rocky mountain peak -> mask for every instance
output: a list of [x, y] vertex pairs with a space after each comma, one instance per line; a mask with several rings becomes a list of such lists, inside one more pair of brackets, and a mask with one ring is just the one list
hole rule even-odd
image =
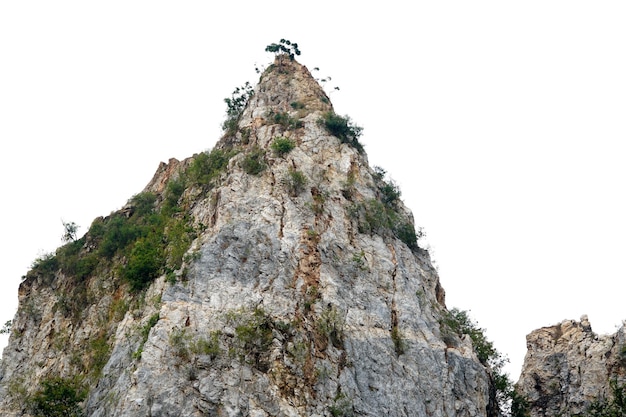
[[61, 248], [36, 264], [22, 285], [19, 308], [0, 369], [0, 414], [10, 416], [36, 414], [56, 401], [59, 389], [75, 398], [64, 411], [94, 416], [354, 416], [488, 416], [496, 415], [492, 377], [473, 349], [471, 339], [454, 330], [437, 273], [426, 251], [420, 248], [411, 212], [403, 205], [398, 188], [379, 170], [371, 169], [358, 139], [361, 130], [347, 118], [336, 115], [326, 94], [304, 66], [282, 54], [263, 74], [258, 85], [237, 90], [228, 104], [224, 135], [212, 150], [160, 165], [152, 181], [121, 210], [95, 220], [86, 236]]
[[280, 55], [275, 58], [274, 63], [268, 68], [263, 73], [246, 110], [243, 114], [243, 121], [257, 120], [272, 112], [278, 113], [287, 112], [294, 116], [300, 110], [305, 109], [309, 112], [317, 111], [324, 112], [334, 110], [328, 96], [306, 67], [295, 60], [286, 55]]

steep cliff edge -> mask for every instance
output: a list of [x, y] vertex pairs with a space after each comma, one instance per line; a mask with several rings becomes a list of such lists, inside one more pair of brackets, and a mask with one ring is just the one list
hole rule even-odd
[[419, 248], [411, 214], [399, 198], [399, 191], [380, 171], [371, 169], [358, 139], [358, 128], [334, 113], [330, 100], [305, 67], [281, 54], [262, 76], [254, 92], [230, 103], [228, 130], [212, 151], [160, 165], [152, 181], [121, 210], [94, 221], [86, 236], [39, 260], [20, 286], [20, 302], [0, 370], [0, 415], [31, 415], [50, 405], [57, 389], [75, 400], [65, 406], [77, 415], [101, 416], [350, 416], [495, 416], [494, 396], [489, 372], [476, 356], [469, 338], [453, 333], [444, 321], [448, 316], [439, 279], [426, 251]]
[[626, 334], [623, 325], [614, 335], [598, 335], [593, 332], [587, 317], [583, 316], [580, 321], [566, 320], [556, 325], [535, 330], [527, 336], [527, 352], [519, 381], [517, 385], [518, 392], [528, 402], [528, 410], [531, 416], [562, 416], [589, 415], [589, 408], [595, 403], [606, 403], [611, 401], [613, 394], [612, 386], [620, 386], [626, 382]]

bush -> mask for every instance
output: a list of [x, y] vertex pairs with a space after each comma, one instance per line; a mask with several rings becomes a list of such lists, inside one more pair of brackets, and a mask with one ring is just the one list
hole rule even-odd
[[131, 251], [127, 263], [123, 269], [123, 276], [130, 284], [132, 289], [136, 291], [144, 288], [153, 280], [158, 277], [164, 265], [162, 250], [152, 239], [141, 239], [136, 242]]
[[273, 338], [272, 330], [274, 327], [274, 323], [270, 316], [266, 314], [264, 310], [260, 308], [256, 308], [250, 312], [239, 312], [230, 314], [230, 319], [233, 323], [235, 327], [236, 343], [236, 349], [242, 360], [245, 360], [256, 368], [264, 372], [269, 369], [268, 357]]
[[121, 214], [114, 214], [103, 223], [102, 240], [99, 249], [99, 253], [110, 260], [118, 251], [123, 249], [132, 242], [145, 234], [145, 231], [135, 223], [128, 220], [128, 218]]
[[266, 165], [264, 162], [265, 155], [265, 151], [260, 148], [255, 147], [248, 153], [242, 161], [241, 164], [242, 169], [249, 175], [257, 175], [266, 169]]
[[59, 267], [59, 261], [56, 255], [52, 253], [46, 253], [37, 258], [33, 262], [31, 266], [31, 270], [26, 276], [35, 275], [42, 276], [48, 278], [52, 278]]
[[248, 81], [242, 86], [236, 88], [232, 93], [230, 98], [225, 98], [224, 101], [227, 105], [227, 118], [222, 126], [224, 131], [228, 134], [234, 135], [237, 129], [237, 125], [245, 107], [249, 100], [253, 95], [254, 92], [252, 87]]
[[80, 403], [86, 398], [87, 392], [81, 385], [77, 378], [67, 378], [53, 377], [41, 381], [39, 389], [28, 402], [31, 413], [36, 417], [78, 417], [83, 415]]
[[202, 185], [209, 185], [227, 168], [229, 160], [237, 153], [233, 151], [227, 151], [219, 149], [213, 149], [213, 151], [200, 153], [195, 157], [188, 170], [188, 174], [190, 178], [195, 184]]
[[131, 198], [130, 202], [134, 210], [134, 215], [143, 216], [147, 215], [153, 212], [155, 207], [155, 203], [157, 198], [155, 194], [150, 192], [144, 192], [137, 194]]
[[305, 175], [300, 171], [294, 169], [290, 169], [287, 177], [283, 181], [288, 191], [292, 196], [296, 196], [302, 192], [305, 188], [308, 181]]
[[[174, 213], [179, 211], [179, 202], [180, 198], [184, 192], [186, 186], [184, 177], [177, 177], [179, 178], [171, 179], [168, 183], [165, 191], [165, 195], [163, 207], [163, 210], [169, 214]], [[149, 212], [145, 214], [149, 214]]]
[[302, 121], [292, 117], [286, 112], [275, 112], [272, 110], [268, 113], [268, 117], [273, 123], [281, 125], [284, 128], [288, 130], [292, 129], [296, 129], [302, 127], [303, 125]]
[[326, 338], [326, 340], [332, 343], [335, 348], [343, 348], [344, 332], [344, 319], [340, 314], [336, 307], [332, 306], [325, 309], [321, 314], [317, 322], [317, 329], [320, 334]]
[[343, 117], [338, 115], [333, 112], [326, 112], [318, 122], [326, 128], [330, 134], [340, 139], [341, 142], [353, 146], [357, 151], [362, 153], [364, 150], [362, 145], [358, 140], [362, 133], [363, 128], [353, 124], [353, 123], [348, 116]]
[[276, 137], [272, 143], [271, 148], [277, 156], [282, 156], [288, 153], [295, 148], [295, 143], [288, 138], [282, 137]]

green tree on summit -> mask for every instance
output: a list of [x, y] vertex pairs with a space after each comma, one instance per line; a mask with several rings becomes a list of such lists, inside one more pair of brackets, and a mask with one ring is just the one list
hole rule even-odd
[[281, 39], [278, 44], [274, 43], [267, 45], [265, 51], [274, 53], [277, 56], [282, 54], [286, 54], [292, 61], [295, 59], [295, 55], [299, 56], [301, 53], [296, 42], [292, 43], [290, 40]]

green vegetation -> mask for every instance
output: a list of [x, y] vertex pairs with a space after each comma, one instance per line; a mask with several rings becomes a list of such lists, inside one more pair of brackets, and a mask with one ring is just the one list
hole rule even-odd
[[473, 348], [480, 362], [492, 370], [494, 387], [496, 391], [496, 400], [500, 410], [506, 410], [509, 400], [516, 399], [516, 412], [523, 412], [523, 401], [515, 392], [507, 374], [503, 374], [503, 367], [508, 360], [498, 352], [492, 342], [488, 340], [485, 334], [485, 330], [479, 327], [469, 316], [468, 312], [454, 308], [445, 312], [445, 315], [440, 322], [440, 327], [444, 341], [450, 345], [455, 345], [454, 337], [460, 337], [464, 335], [468, 335], [472, 341]]
[[211, 151], [198, 154], [194, 159], [187, 172], [187, 176], [192, 183], [210, 188], [214, 186], [217, 179], [222, 172], [227, 168], [229, 160], [237, 153], [235, 150], [230, 150], [214, 149]]
[[62, 296], [58, 303], [66, 316], [81, 317], [84, 305], [89, 299], [84, 281], [100, 269], [106, 271], [114, 265], [113, 271], [130, 285], [131, 290], [135, 292], [143, 290], [156, 278], [165, 273], [169, 276], [182, 267], [184, 257], [197, 233], [188, 214], [182, 214], [181, 199], [185, 190], [191, 186], [199, 186], [208, 191], [217, 183], [220, 175], [226, 168], [231, 157], [237, 153], [233, 150], [214, 149], [197, 155], [185, 172], [180, 172], [168, 182], [162, 197], [161, 206], [157, 205], [159, 198], [156, 194], [148, 192], [140, 193], [131, 198], [127, 207], [106, 217], [94, 220], [87, 234], [80, 239], [73, 240], [73, 227], [65, 226], [69, 242], [52, 253], [44, 255], [35, 260], [25, 278], [53, 280], [57, 270], [75, 278], [76, 286], [73, 292], [80, 291], [85, 295], [78, 302]]
[[398, 326], [396, 325], [391, 328], [391, 337], [394, 345], [394, 349], [397, 355], [400, 355], [406, 352], [406, 342]]
[[626, 384], [619, 384], [616, 379], [610, 381], [611, 394], [609, 399], [599, 399], [590, 404], [584, 416], [595, 417], [621, 417], [626, 416]]
[[64, 232], [62, 236], [62, 241], [66, 242], [75, 241], [76, 239], [77, 231], [79, 226], [76, 223], [72, 222], [68, 222], [62, 221], [63, 226], [64, 228]]
[[[349, 214], [358, 221], [359, 233], [378, 233], [383, 235], [390, 234], [401, 240], [412, 250], [418, 249], [418, 240], [424, 235], [421, 229], [416, 230], [412, 222], [400, 212], [400, 190], [394, 182], [385, 180], [385, 171], [377, 167], [373, 176], [378, 192], [377, 198], [354, 203], [349, 209]], [[352, 185], [347, 185], [342, 192], [345, 198], [354, 198], [353, 184], [355, 179], [351, 180]]]
[[11, 332], [12, 324], [12, 320], [7, 320], [9, 321], [6, 321], [0, 330], [0, 334], [8, 334]]
[[236, 133], [239, 120], [247, 103], [254, 93], [253, 89], [249, 82], [247, 82], [242, 86], [236, 88], [232, 93], [230, 98], [225, 98], [224, 100], [227, 105], [227, 118], [223, 123], [222, 127], [226, 134], [233, 135]]
[[217, 330], [210, 333], [208, 340], [202, 337], [192, 343], [191, 351], [195, 354], [201, 354], [210, 356], [212, 360], [221, 354], [221, 349], [219, 343], [219, 338], [221, 335], [221, 331]]
[[94, 338], [89, 341], [89, 348], [90, 352], [89, 357], [89, 363], [87, 370], [91, 377], [95, 380], [101, 376], [102, 370], [110, 358], [111, 351], [111, 347], [109, 346], [106, 334], [102, 334]]
[[264, 161], [265, 157], [265, 151], [259, 147], [255, 147], [245, 155], [245, 158], [241, 162], [241, 167], [247, 174], [252, 175], [257, 175], [264, 171], [267, 166]]
[[80, 380], [76, 378], [67, 378], [53, 377], [41, 381], [37, 392], [32, 397], [27, 400], [28, 410], [36, 417], [77, 417], [84, 416], [80, 404], [87, 397], [87, 390], [81, 384]]
[[325, 309], [320, 315], [317, 322], [317, 328], [318, 332], [337, 348], [343, 347], [344, 332], [344, 319], [339, 312], [336, 307], [332, 306]]
[[289, 130], [300, 128], [303, 126], [303, 122], [300, 120], [291, 116], [286, 112], [275, 112], [274, 110], [270, 110], [267, 115], [270, 122], [281, 125], [284, 129]]
[[285, 39], [281, 39], [278, 43], [274, 43], [267, 45], [265, 51], [273, 53], [277, 56], [283, 54], [288, 56], [290, 60], [294, 60], [296, 55], [300, 56], [301, 52], [298, 48], [298, 44]]
[[250, 312], [243, 311], [238, 313], [231, 314], [230, 319], [235, 326], [236, 342], [236, 350], [242, 359], [256, 368], [264, 372], [269, 369], [268, 356], [269, 351], [273, 338], [272, 330], [274, 327], [274, 323], [270, 316], [266, 314], [264, 310], [259, 307]]
[[384, 235], [388, 233], [396, 237], [406, 244], [410, 249], [414, 250], [418, 248], [418, 240], [423, 234], [421, 230], [416, 231], [413, 225], [409, 220], [405, 220], [398, 213], [395, 208], [384, 204], [380, 201], [376, 199], [371, 199], [364, 202], [356, 203], [350, 208], [350, 214], [359, 221], [359, 232], [364, 233], [378, 233]]
[[274, 153], [278, 156], [283, 156], [291, 151], [295, 148], [295, 143], [291, 139], [284, 137], [276, 137], [270, 146]]
[[332, 403], [329, 407], [330, 414], [334, 417], [350, 417], [355, 416], [352, 402], [338, 389], [337, 393]]
[[165, 260], [162, 246], [158, 241], [159, 236], [155, 233], [136, 241], [131, 250], [126, 264], [122, 270], [124, 278], [130, 283], [133, 290], [140, 290], [144, 288], [151, 282], [160, 275], [165, 265]]
[[52, 278], [54, 274], [58, 269], [59, 265], [58, 260], [54, 253], [47, 253], [42, 255], [35, 259], [31, 265], [31, 270], [27, 273], [26, 278], [31, 277], [38, 276], [46, 278]]
[[333, 112], [327, 112], [323, 114], [322, 118], [318, 120], [318, 123], [326, 128], [329, 133], [340, 139], [341, 143], [345, 143], [351, 145], [361, 153], [364, 151], [363, 145], [358, 140], [362, 133], [363, 128], [356, 125], [352, 122], [348, 116], [341, 117]]
[[288, 191], [292, 196], [296, 196], [302, 192], [303, 192], [308, 182], [307, 177], [300, 171], [291, 168], [288, 173], [288, 174], [283, 180], [284, 185]]
[[362, 249], [360, 252], [355, 252], [352, 257], [352, 261], [357, 268], [362, 271], [368, 271], [369, 269], [366, 258], [365, 257], [365, 253]]
[[148, 338], [150, 330], [155, 326], [158, 321], [160, 317], [159, 313], [154, 313], [148, 320], [141, 328], [140, 335], [141, 333], [141, 339], [140, 344], [137, 350], [133, 354], [133, 358], [140, 359], [143, 351], [143, 347]]

